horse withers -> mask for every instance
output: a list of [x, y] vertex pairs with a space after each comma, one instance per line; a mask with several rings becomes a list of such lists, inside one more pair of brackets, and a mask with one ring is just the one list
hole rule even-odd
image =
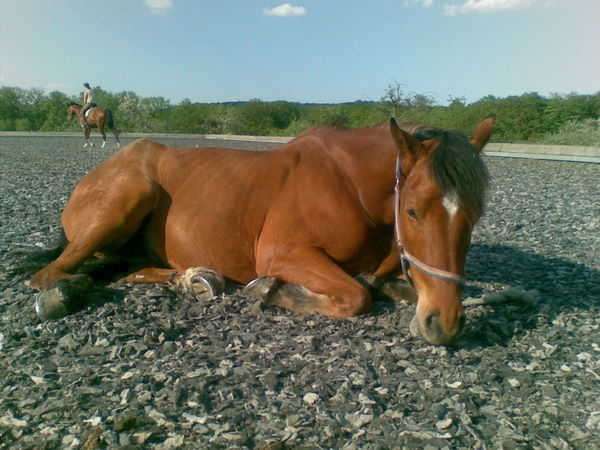
[[[98, 128], [102, 136], [103, 140], [101, 148], [104, 148], [106, 144], [106, 134], [105, 129], [109, 129], [115, 137], [117, 143], [117, 147], [120, 147], [119, 132], [115, 127], [111, 111], [102, 107], [96, 107], [98, 106], [90, 108], [87, 112], [86, 121], [85, 125], [82, 118], [81, 120], [85, 139], [84, 147], [93, 146], [93, 144], [90, 140], [91, 128]], [[71, 120], [74, 116], [79, 118], [82, 106], [74, 103], [67, 106], [67, 120]]]
[[205, 149], [173, 148], [143, 138], [131, 143], [84, 177], [76, 186], [61, 216], [67, 243], [60, 256], [33, 276], [30, 286], [41, 291], [35, 304], [40, 318], [59, 317], [73, 310], [73, 299], [90, 287], [91, 279], [76, 272], [91, 255], [110, 255], [116, 258], [141, 252], [147, 259], [146, 266], [127, 275], [125, 281], [181, 284], [185, 280], [207, 286], [213, 285], [203, 273], [219, 274], [231, 281], [249, 285], [248, 294], [262, 293], [268, 303], [300, 312], [316, 312], [332, 317], [348, 317], [368, 312], [371, 301], [370, 289], [354, 277], [360, 274], [373, 274], [376, 278], [404, 276], [415, 287], [418, 297], [414, 327], [430, 344], [450, 345], [464, 326], [464, 312], [461, 301], [464, 267], [472, 230], [483, 210], [488, 175], [479, 153], [491, 135], [494, 116], [479, 123], [470, 141], [456, 133], [423, 126], [412, 135], [391, 121], [389, 126], [376, 126], [350, 130], [316, 129], [270, 151], [257, 152], [212, 148]]

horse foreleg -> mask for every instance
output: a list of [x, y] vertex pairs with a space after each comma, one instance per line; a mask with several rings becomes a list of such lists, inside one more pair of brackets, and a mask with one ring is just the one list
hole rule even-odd
[[[349, 317], [367, 312], [371, 304], [371, 297], [367, 288], [354, 279], [319, 249], [311, 248], [296, 249], [278, 258], [269, 258], [269, 263], [262, 268], [259, 262], [258, 272], [266, 277], [266, 285], [260, 286], [255, 285], [254, 292], [266, 291], [265, 301], [270, 304], [299, 312], [317, 312], [332, 317]], [[269, 285], [269, 278], [280, 280], [284, 283]]]
[[89, 126], [85, 127], [84, 128], [84, 133], [85, 141], [84, 148], [88, 147], [93, 147], [93, 143], [89, 141], [90, 137], [90, 131], [91, 133]]
[[106, 144], [106, 134], [104, 128], [105, 127], [100, 127], [99, 131], [100, 131], [101, 134], [103, 139], [102, 143], [101, 148], [104, 148]]

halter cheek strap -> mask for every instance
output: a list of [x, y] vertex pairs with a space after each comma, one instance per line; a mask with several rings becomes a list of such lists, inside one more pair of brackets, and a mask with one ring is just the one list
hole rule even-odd
[[400, 163], [400, 158], [397, 158], [396, 163], [395, 206], [395, 227], [396, 239], [400, 254], [402, 270], [405, 277], [410, 284], [414, 287], [414, 283], [408, 271], [411, 265], [422, 272], [435, 278], [454, 283], [464, 289], [466, 285], [464, 277], [458, 274], [434, 267], [423, 262], [407, 251], [404, 245], [400, 228], [400, 216], [399, 205], [401, 185], [401, 179], [406, 177], [402, 170]]

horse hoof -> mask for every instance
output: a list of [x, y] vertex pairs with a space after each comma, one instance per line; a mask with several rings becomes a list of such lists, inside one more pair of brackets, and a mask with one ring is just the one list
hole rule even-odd
[[88, 147], [88, 143], [86, 143], [82, 146], [85, 148]]
[[45, 320], [58, 319], [65, 316], [69, 313], [65, 305], [64, 295], [59, 288], [54, 288], [49, 290], [38, 293], [35, 300], [35, 309], [38, 316], [41, 320]]
[[46, 320], [58, 319], [67, 315], [73, 311], [77, 305], [83, 293], [91, 289], [92, 281], [90, 277], [84, 274], [80, 274], [56, 281], [48, 290], [43, 291], [36, 295], [35, 304], [35, 309], [39, 319]]
[[410, 329], [411, 336], [417, 338], [421, 336], [420, 326], [418, 320], [417, 315], [415, 314], [412, 319], [410, 323], [409, 329]]
[[225, 279], [218, 273], [209, 269], [203, 268], [189, 268], [178, 278], [172, 286], [172, 289], [177, 293], [190, 294], [198, 300], [207, 300], [223, 292], [225, 288]]
[[279, 285], [281, 283], [276, 278], [268, 277], [259, 277], [249, 282], [243, 289], [242, 294], [250, 298], [259, 299], [263, 299], [268, 298]]

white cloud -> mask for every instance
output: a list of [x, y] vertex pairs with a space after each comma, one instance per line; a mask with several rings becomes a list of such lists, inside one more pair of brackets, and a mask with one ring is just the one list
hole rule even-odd
[[444, 6], [446, 15], [453, 16], [460, 14], [473, 12], [488, 13], [517, 10], [527, 8], [539, 0], [468, 0], [460, 5], [453, 5], [445, 4]]
[[405, 0], [404, 5], [405, 6], [411, 6], [417, 4], [422, 4], [423, 7], [428, 7], [432, 5], [434, 1], [435, 0]]
[[173, 0], [144, 0], [143, 3], [146, 7], [148, 7], [151, 13], [158, 14], [164, 14], [168, 12], [173, 6]]
[[264, 14], [270, 16], [284, 17], [293, 16], [303, 16], [306, 12], [306, 8], [299, 6], [294, 6], [288, 3], [286, 3], [279, 6], [272, 8], [264, 8], [263, 11]]

